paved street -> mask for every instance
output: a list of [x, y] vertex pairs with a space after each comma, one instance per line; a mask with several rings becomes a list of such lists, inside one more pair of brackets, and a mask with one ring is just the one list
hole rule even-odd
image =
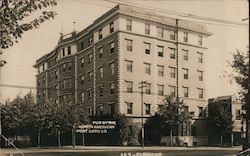
[[[52, 148], [41, 148], [39, 149], [35, 148], [31, 148], [21, 149], [22, 152], [27, 156], [82, 156], [184, 156], [232, 156], [238, 153], [241, 149], [240, 147], [229, 148], [207, 147], [188, 148], [180, 147], [144, 147], [146, 148], [142, 149], [139, 147], [95, 147], [92, 146], [88, 147], [79, 147], [81, 146], [73, 148], [72, 147]], [[0, 155], [9, 155], [15, 153], [15, 155], [18, 156], [21, 154], [16, 154], [18, 152], [13, 149], [1, 149], [0, 151]]]

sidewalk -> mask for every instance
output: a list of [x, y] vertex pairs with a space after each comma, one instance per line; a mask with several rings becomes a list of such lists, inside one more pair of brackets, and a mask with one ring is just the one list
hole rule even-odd
[[[38, 148], [34, 147], [28, 148], [24, 148], [20, 149], [21, 152], [26, 153], [30, 153], [53, 152], [100, 152], [117, 151], [115, 152], [124, 151], [137, 151], [154, 152], [173, 151], [189, 151], [193, 150], [200, 151], [241, 151], [241, 146], [225, 148], [217, 147], [176, 147], [152, 146], [148, 147], [148, 146], [143, 148], [141, 147], [137, 147], [117, 146], [77, 146], [73, 148], [72, 146], [64, 146], [59, 148], [57, 147], [46, 147]], [[0, 156], [2, 155], [6, 155], [18, 153], [19, 152], [14, 149], [6, 148], [0, 148]]]

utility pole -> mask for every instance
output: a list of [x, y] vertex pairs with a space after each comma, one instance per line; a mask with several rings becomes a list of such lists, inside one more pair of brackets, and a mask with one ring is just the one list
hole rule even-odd
[[146, 81], [142, 81], [138, 84], [140, 84], [139, 89], [141, 89], [141, 93], [140, 91], [141, 97], [141, 143], [142, 141], [141, 145], [143, 149], [144, 147], [144, 120], [143, 117], [144, 119], [143, 115], [144, 111], [143, 113], [144, 108], [143, 110], [144, 106], [143, 108], [144, 103], [143, 100], [144, 89], [145, 85], [143, 85], [147, 82]]
[[[248, 68], [248, 96], [247, 94], [248, 98], [247, 97], [248, 101], [246, 101], [247, 103], [245, 104], [246, 116], [246, 133], [244, 141], [243, 150], [245, 150], [249, 148], [250, 148], [250, 95], [249, 91], [250, 87], [250, 64], [249, 65]], [[250, 40], [249, 39], [248, 52], [248, 64], [249, 62], [250, 63], [250, 50], [249, 48], [250, 44]], [[249, 17], [246, 18], [241, 20], [242, 21], [246, 21], [248, 20], [249, 25], [250, 23]]]
[[[176, 31], [175, 29], [176, 33], [176, 104], [179, 105], [179, 38], [178, 31], [179, 31], [178, 27], [179, 23], [179, 19], [176, 19]], [[181, 128], [179, 127], [181, 127], [178, 123], [177, 128], [177, 135], [180, 136], [181, 132]], [[178, 115], [179, 113], [179, 108], [177, 111]]]

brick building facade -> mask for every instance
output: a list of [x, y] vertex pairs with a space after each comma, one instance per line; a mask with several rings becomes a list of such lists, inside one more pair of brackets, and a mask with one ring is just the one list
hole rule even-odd
[[144, 93], [144, 116], [148, 117], [154, 114], [161, 106], [164, 95], [174, 95], [184, 100], [188, 107], [189, 111], [193, 112], [193, 135], [202, 136], [207, 136], [206, 128], [199, 128], [199, 125], [207, 126], [203, 121], [205, 118], [205, 108], [207, 107], [206, 90], [205, 64], [207, 47], [206, 46], [206, 37], [211, 35], [203, 25], [187, 21], [174, 19], [137, 7], [119, 4], [115, 7], [97, 19], [89, 26], [80, 32], [74, 32], [66, 36], [61, 37], [55, 49], [51, 52], [38, 59], [34, 67], [38, 69], [37, 80], [37, 102], [41, 104], [44, 100], [49, 99], [59, 104], [63, 103], [78, 102], [83, 104], [86, 111], [89, 115], [96, 114], [96, 115], [121, 113], [136, 120], [141, 117], [141, 98], [139, 86], [141, 81], [146, 81]]

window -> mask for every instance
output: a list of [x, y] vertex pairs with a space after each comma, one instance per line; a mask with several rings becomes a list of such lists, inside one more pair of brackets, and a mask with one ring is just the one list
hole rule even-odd
[[65, 103], [66, 101], [66, 95], [62, 95], [64, 96], [60, 96], [62, 97], [62, 101], [64, 102], [61, 103]]
[[103, 115], [103, 105], [99, 105], [97, 108], [97, 115]]
[[188, 69], [183, 68], [183, 73], [184, 79], [188, 79]]
[[99, 114], [102, 115], [103, 115], [103, 105], [99, 106]]
[[84, 75], [83, 75], [79, 78], [81, 79], [80, 82], [82, 84], [84, 84]]
[[198, 117], [203, 117], [203, 107], [198, 107], [199, 111]]
[[125, 60], [127, 68], [127, 72], [131, 72], [132, 74], [133, 68], [133, 61], [127, 60]]
[[43, 90], [43, 95], [45, 98], [46, 92], [46, 90]]
[[151, 94], [151, 84], [149, 83], [145, 83], [145, 94]]
[[42, 65], [42, 69], [44, 72], [45, 68], [45, 64]]
[[67, 88], [71, 89], [72, 87], [72, 79], [68, 79], [67, 82]]
[[93, 95], [93, 89], [89, 89], [88, 92], [88, 99], [92, 99]]
[[162, 28], [157, 28], [157, 33], [159, 38], [163, 38], [164, 37], [163, 30]]
[[84, 58], [82, 58], [80, 59], [81, 65], [82, 68], [84, 65]]
[[98, 89], [100, 98], [101, 97], [103, 96], [103, 86], [99, 86]]
[[127, 93], [132, 93], [133, 91], [133, 82], [131, 81], [126, 81], [127, 91]]
[[114, 83], [110, 83], [110, 94], [114, 94], [115, 92], [115, 84]]
[[39, 87], [40, 83], [40, 79], [36, 80], [39, 82], [37, 82]]
[[58, 71], [55, 71], [55, 79], [58, 79]]
[[91, 53], [92, 54], [88, 54], [88, 63], [91, 63], [93, 60], [93, 54]]
[[187, 87], [183, 87], [184, 98], [185, 97], [189, 97], [189, 88]]
[[170, 95], [174, 97], [176, 96], [176, 87], [174, 86], [170, 86]]
[[132, 31], [132, 20], [129, 20], [127, 19], [126, 29], [129, 31]]
[[184, 42], [188, 42], [188, 33], [184, 32], [183, 34], [184, 36], [183, 35], [183, 40]]
[[198, 69], [197, 73], [198, 71], [198, 79], [199, 81], [203, 81], [203, 71], [199, 71]]
[[110, 62], [110, 68], [111, 74], [112, 76], [115, 72], [115, 63], [113, 61], [111, 64]]
[[198, 56], [198, 63], [202, 63], [203, 61], [203, 53], [197, 52]]
[[170, 78], [175, 78], [176, 76], [176, 68], [174, 67], [169, 67], [170, 69]]
[[150, 43], [145, 43], [144, 41], [145, 49], [145, 54], [150, 54]]
[[[189, 112], [189, 106], [184, 106], [184, 110], [185, 112]], [[186, 103], [186, 105], [187, 105], [187, 104]]]
[[158, 65], [157, 64], [158, 70], [158, 76], [159, 76], [163, 77], [164, 75], [164, 66]]
[[59, 94], [59, 86], [58, 84], [55, 86], [56, 92], [57, 97]]
[[71, 55], [71, 46], [69, 46], [68, 48], [67, 46], [68, 55]]
[[99, 48], [99, 58], [101, 59], [103, 56], [103, 47]]
[[145, 73], [149, 75], [151, 74], [151, 64], [149, 63], [144, 63], [145, 65]]
[[112, 117], [114, 114], [114, 110], [115, 112], [114, 107], [114, 103], [110, 103], [112, 104], [109, 104], [109, 112]]
[[93, 72], [91, 71], [87, 73], [89, 74], [88, 75], [89, 81], [93, 78]]
[[132, 40], [126, 39], [127, 47], [127, 51], [132, 51]]
[[175, 59], [176, 53], [175, 48], [169, 48], [170, 50], [170, 57], [171, 59]]
[[98, 32], [99, 39], [102, 39], [103, 35], [102, 33], [102, 29], [101, 28]]
[[145, 107], [145, 114], [151, 114], [151, 104], [147, 104], [146, 102]]
[[149, 24], [145, 24], [145, 34], [149, 35], [150, 33], [150, 25]]
[[66, 80], [63, 80], [62, 83], [62, 88], [65, 89], [66, 87]]
[[99, 74], [100, 78], [103, 78], [103, 67], [99, 67]]
[[163, 54], [164, 48], [163, 46], [158, 46], [158, 55], [159, 57], [163, 57], [164, 53]]
[[183, 60], [187, 61], [188, 59], [188, 50], [182, 49], [183, 53]]
[[71, 70], [72, 68], [72, 62], [69, 62], [68, 65], [68, 70]]
[[66, 70], [66, 64], [63, 64], [62, 69], [63, 72], [67, 71]]
[[110, 23], [110, 33], [113, 33], [114, 31], [114, 23], [112, 23], [114, 22]]
[[159, 95], [163, 96], [164, 94], [164, 85], [157, 85], [158, 87], [158, 95]]
[[203, 89], [201, 88], [197, 88], [198, 92], [198, 96], [201, 100], [203, 97]]
[[198, 45], [202, 45], [202, 36], [198, 36]]
[[44, 75], [43, 79], [43, 83], [45, 83], [46, 79]]
[[241, 112], [238, 108], [238, 110], [236, 110], [236, 116], [235, 114], [236, 120], [241, 120]]
[[90, 45], [91, 44], [93, 43], [93, 36], [90, 36], [88, 40]]
[[78, 45], [78, 51], [80, 51], [84, 49], [84, 42], [82, 40]]
[[175, 40], [175, 31], [169, 31], [170, 33], [170, 40]]
[[88, 115], [92, 115], [92, 108], [88, 108]]
[[127, 114], [133, 114], [133, 103], [131, 102], [126, 102], [127, 106]]
[[63, 47], [62, 52], [62, 57], [65, 57], [65, 49]]
[[110, 52], [111, 54], [114, 53], [114, 42], [110, 43]]

